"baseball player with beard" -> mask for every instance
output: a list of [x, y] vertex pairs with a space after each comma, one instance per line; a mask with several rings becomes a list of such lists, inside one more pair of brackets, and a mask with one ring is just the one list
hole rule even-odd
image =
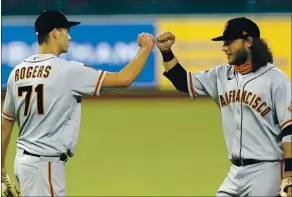
[[[171, 47], [175, 42], [175, 35], [171, 32], [165, 32], [157, 36], [156, 43], [162, 54], [165, 69], [164, 76], [170, 80], [177, 90], [188, 94], [193, 98], [200, 96], [210, 96], [220, 107], [224, 136], [228, 152], [228, 158], [232, 164], [229, 173], [218, 190], [216, 196], [283, 196], [291, 196], [292, 184], [292, 152], [291, 145], [292, 129], [291, 82], [288, 77], [273, 64], [272, 54], [265, 41], [261, 39], [259, 27], [252, 21], [243, 17], [231, 19], [227, 22], [222, 36], [211, 39], [215, 41], [223, 41], [223, 52], [227, 55], [228, 64], [215, 66], [209, 70], [194, 73], [185, 71], [172, 52]], [[282, 174], [282, 163], [284, 163], [284, 169]]]
[[79, 62], [69, 61], [59, 58], [59, 55], [68, 51], [69, 43], [71, 39], [69, 32], [70, 28], [80, 23], [78, 22], [70, 22], [60, 11], [44, 11], [37, 19], [35, 23], [35, 29], [40, 47], [38, 54], [31, 56], [15, 67], [9, 76], [6, 95], [2, 115], [2, 160], [1, 164], [2, 172], [2, 189], [9, 190], [5, 193], [13, 193], [16, 197], [15, 187], [5, 169], [5, 160], [8, 146], [13, 126], [16, 120], [19, 130], [19, 135], [17, 141], [17, 151], [14, 164], [14, 169], [16, 177], [19, 183], [21, 192], [23, 196], [66, 196], [65, 163], [74, 154], [79, 132], [81, 112], [81, 95], [99, 96], [101, 89], [109, 87], [124, 88], [131, 85], [141, 72], [149, 56], [154, 45], [154, 38], [151, 34], [145, 33], [138, 34], [137, 43], [141, 48], [135, 58], [119, 72], [107, 72], [102, 70], [98, 70]]

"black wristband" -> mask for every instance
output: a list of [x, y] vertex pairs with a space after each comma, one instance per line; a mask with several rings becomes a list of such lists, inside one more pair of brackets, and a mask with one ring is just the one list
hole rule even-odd
[[161, 52], [163, 59], [164, 62], [168, 62], [174, 59], [174, 55], [171, 49], [170, 49], [166, 51], [161, 51]]
[[285, 172], [292, 171], [292, 158], [288, 158], [286, 159], [285, 160], [285, 169], [284, 170]]

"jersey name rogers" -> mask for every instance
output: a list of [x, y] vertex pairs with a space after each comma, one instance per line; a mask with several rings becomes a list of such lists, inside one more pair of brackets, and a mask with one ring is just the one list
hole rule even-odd
[[248, 105], [259, 113], [260, 113], [261, 116], [265, 116], [267, 114], [271, 111], [271, 107], [269, 107], [265, 101], [260, 97], [255, 94], [255, 93], [244, 90], [238, 89], [239, 90], [231, 90], [223, 95], [220, 95], [219, 97], [221, 109], [227, 106], [231, 103], [240, 102]]
[[48, 65], [48, 66], [41, 65], [39, 66], [35, 66], [23, 67], [20, 69], [16, 69], [15, 72], [15, 82], [19, 81], [20, 80], [34, 78], [45, 78], [49, 77], [50, 72], [52, 67]]

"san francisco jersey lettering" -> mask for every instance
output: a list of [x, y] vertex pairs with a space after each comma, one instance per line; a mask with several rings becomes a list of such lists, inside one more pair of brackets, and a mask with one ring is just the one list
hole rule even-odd
[[267, 104], [262, 98], [258, 96], [254, 93], [246, 91], [243, 91], [239, 89], [237, 90], [231, 90], [227, 92], [223, 95], [219, 95], [220, 102], [220, 106], [222, 107], [226, 107], [227, 106], [231, 103], [235, 103], [235, 102], [239, 103], [243, 103], [249, 106], [257, 112], [261, 114], [261, 116], [264, 116], [271, 111], [271, 107], [267, 106]]
[[274, 160], [279, 160], [283, 159], [283, 151], [280, 141], [277, 140], [281, 134], [281, 130], [292, 123], [291, 118], [291, 82], [285, 74], [273, 65], [268, 63], [266, 66], [260, 68], [258, 71], [242, 75], [234, 71], [234, 68], [230, 65], [223, 65], [215, 67], [207, 71], [201, 71], [194, 73], [188, 72], [187, 77], [189, 94], [193, 99], [197, 96], [209, 96], [220, 106], [221, 110], [222, 123], [224, 135], [228, 151], [228, 156], [229, 160], [239, 158], [243, 159]]

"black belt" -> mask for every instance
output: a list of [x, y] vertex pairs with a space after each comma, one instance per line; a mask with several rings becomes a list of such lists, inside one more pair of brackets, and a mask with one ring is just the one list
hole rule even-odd
[[[25, 149], [23, 153], [27, 155], [38, 157], [58, 157], [56, 156], [43, 156], [31, 153], [30, 153], [27, 151]], [[67, 162], [68, 158], [68, 155], [64, 153], [59, 156], [60, 161]]]
[[279, 162], [279, 160], [263, 160], [247, 159], [241, 159], [243, 160], [238, 159], [234, 159], [230, 161], [233, 163], [231, 164], [238, 166], [238, 167], [243, 166], [251, 165], [264, 162]]

